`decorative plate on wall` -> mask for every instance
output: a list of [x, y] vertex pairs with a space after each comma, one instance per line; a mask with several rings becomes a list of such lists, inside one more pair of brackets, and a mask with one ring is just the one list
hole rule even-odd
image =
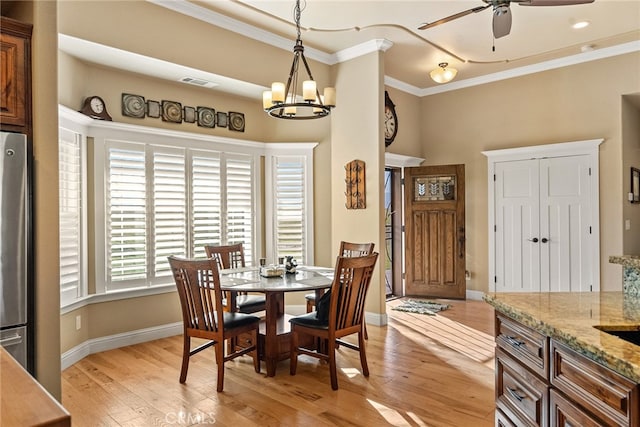
[[199, 106], [197, 109], [197, 122], [198, 126], [211, 128], [215, 127], [215, 119], [216, 117], [215, 110], [211, 108]]
[[244, 132], [245, 128], [245, 119], [243, 113], [235, 112], [229, 112], [228, 115], [229, 122], [228, 125], [229, 129], [235, 131]]
[[160, 116], [160, 105], [158, 101], [151, 100], [147, 100], [147, 117], [154, 118], [159, 118]]
[[217, 118], [216, 123], [218, 127], [227, 127], [228, 123], [228, 120], [227, 113], [223, 112], [217, 112]]
[[185, 106], [183, 110], [184, 123], [185, 122], [190, 123], [194, 123], [196, 120], [196, 111], [194, 107], [186, 106]]
[[162, 100], [162, 120], [167, 122], [180, 123], [182, 122], [182, 107], [180, 103], [173, 101], [168, 101]]
[[144, 118], [146, 110], [146, 105], [144, 97], [138, 95], [122, 93], [122, 114], [125, 116], [137, 118]]

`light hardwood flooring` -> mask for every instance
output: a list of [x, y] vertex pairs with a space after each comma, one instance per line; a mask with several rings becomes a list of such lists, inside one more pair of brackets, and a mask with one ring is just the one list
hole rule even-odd
[[369, 378], [362, 377], [357, 352], [344, 348], [338, 349], [339, 391], [331, 391], [328, 365], [306, 356], [299, 357], [297, 376], [289, 376], [289, 361], [279, 363], [275, 377], [266, 378], [264, 365], [261, 374], [255, 374], [249, 357], [242, 357], [226, 364], [224, 392], [216, 393], [216, 371], [213, 350], [208, 349], [192, 357], [186, 384], [178, 382], [181, 359], [182, 337], [177, 336], [90, 355], [67, 369], [62, 373], [62, 403], [72, 416], [73, 426], [256, 426], [494, 426], [494, 365], [493, 308], [481, 301], [447, 301], [453, 307], [435, 316], [412, 314], [392, 310], [401, 300], [388, 301], [388, 324], [385, 328], [368, 325], [367, 353], [370, 372]]

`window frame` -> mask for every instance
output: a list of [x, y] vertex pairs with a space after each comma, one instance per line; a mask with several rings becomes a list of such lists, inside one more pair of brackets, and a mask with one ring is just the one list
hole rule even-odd
[[[256, 263], [264, 251], [276, 245], [268, 238], [270, 231], [263, 233], [274, 216], [266, 210], [272, 208], [273, 191], [270, 164], [274, 156], [305, 156], [305, 171], [307, 179], [305, 188], [307, 212], [306, 229], [308, 262], [312, 264], [314, 251], [313, 190], [313, 153], [318, 143], [269, 143], [200, 134], [107, 121], [93, 120], [60, 104], [59, 109], [59, 126], [72, 127], [83, 135], [85, 147], [85, 162], [83, 182], [85, 189], [84, 201], [92, 201], [93, 218], [86, 218], [88, 209], [84, 208], [85, 228], [83, 235], [86, 240], [83, 263], [85, 274], [82, 294], [74, 300], [61, 302], [61, 313], [66, 313], [89, 304], [176, 291], [172, 280], [154, 285], [106, 292], [106, 213], [105, 209], [106, 201], [106, 148], [105, 141], [110, 140], [188, 148], [192, 153], [200, 151], [215, 151], [252, 156], [253, 184], [254, 191], [253, 200], [255, 222], [251, 252], [254, 258], [251, 262]], [[92, 247], [88, 247], [88, 239], [92, 242]], [[189, 155], [189, 168], [192, 160]], [[93, 233], [90, 237], [87, 230]]]
[[[80, 205], [79, 244], [79, 282], [76, 288], [75, 296], [70, 291], [62, 292], [62, 283], [59, 283], [60, 291], [60, 305], [63, 306], [71, 304], [80, 299], [85, 298], [88, 294], [88, 219], [87, 162], [87, 134], [90, 132], [88, 126], [92, 120], [84, 116], [78, 117], [76, 113], [70, 114], [63, 112], [59, 115], [59, 128], [58, 145], [60, 142], [60, 131], [64, 129], [68, 132], [74, 134], [79, 147], [80, 179]], [[60, 260], [60, 246], [58, 246], [58, 257]], [[58, 179], [61, 179], [58, 172]], [[60, 199], [60, 192], [57, 198]]]

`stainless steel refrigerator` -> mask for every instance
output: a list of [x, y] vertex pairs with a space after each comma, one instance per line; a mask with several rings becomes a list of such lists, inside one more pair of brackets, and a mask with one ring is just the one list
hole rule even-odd
[[27, 139], [24, 134], [0, 132], [0, 285], [0, 344], [26, 369], [32, 372], [32, 344], [29, 339], [31, 326], [29, 322], [31, 305], [30, 266], [30, 187]]

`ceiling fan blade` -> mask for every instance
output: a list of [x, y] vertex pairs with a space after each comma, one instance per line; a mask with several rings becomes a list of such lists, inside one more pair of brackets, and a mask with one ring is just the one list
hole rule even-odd
[[448, 22], [457, 19], [470, 14], [479, 12], [491, 6], [491, 3], [486, 5], [473, 8], [441, 19], [430, 23], [425, 23], [417, 29], [422, 30], [426, 29]]
[[595, 1], [593, 0], [526, 0], [520, 1], [516, 0], [512, 0], [512, 2], [516, 2], [520, 5], [525, 6], [553, 6], [572, 5], [592, 3]]
[[494, 38], [500, 38], [505, 36], [509, 34], [511, 29], [512, 21], [512, 17], [510, 9], [508, 4], [505, 4], [494, 7], [493, 18], [493, 30]]

